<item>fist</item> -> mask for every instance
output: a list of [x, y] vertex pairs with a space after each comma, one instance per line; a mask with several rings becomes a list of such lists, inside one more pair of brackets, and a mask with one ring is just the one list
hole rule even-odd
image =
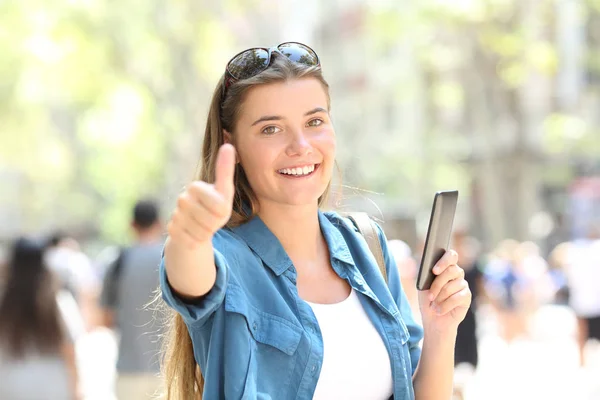
[[195, 248], [201, 243], [212, 240], [213, 235], [228, 222], [232, 212], [234, 194], [235, 149], [231, 144], [223, 144], [219, 150], [216, 163], [216, 175], [214, 184], [201, 181], [193, 181], [177, 199], [177, 205], [167, 227], [170, 240], [191, 249]]
[[432, 329], [438, 332], [443, 332], [456, 331], [459, 325], [465, 317], [471, 302], [471, 293], [467, 282], [464, 278], [465, 274], [463, 269], [457, 265], [458, 259], [458, 254], [453, 250], [448, 250], [434, 268], [433, 272], [436, 276], [429, 290], [419, 292], [419, 300], [423, 324], [425, 330]]

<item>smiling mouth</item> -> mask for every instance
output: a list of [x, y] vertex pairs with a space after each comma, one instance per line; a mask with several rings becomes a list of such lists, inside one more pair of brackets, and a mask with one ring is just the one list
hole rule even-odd
[[308, 166], [292, 168], [285, 168], [277, 171], [280, 175], [291, 178], [300, 178], [309, 176], [313, 174], [319, 168], [320, 164], [314, 164]]

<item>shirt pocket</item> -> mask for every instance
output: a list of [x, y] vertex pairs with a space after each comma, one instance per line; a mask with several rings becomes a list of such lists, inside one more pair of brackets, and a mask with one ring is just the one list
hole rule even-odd
[[241, 289], [234, 285], [230, 285], [225, 300], [225, 311], [242, 315], [246, 321], [248, 329], [254, 340], [259, 343], [272, 347], [281, 351], [289, 356], [293, 355], [296, 351], [303, 335], [303, 331], [301, 327], [279, 316], [262, 311], [258, 309], [249, 303], [247, 297]]

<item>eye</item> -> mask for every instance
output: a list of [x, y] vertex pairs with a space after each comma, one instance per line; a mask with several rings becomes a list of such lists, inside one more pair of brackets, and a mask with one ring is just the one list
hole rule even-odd
[[261, 132], [266, 135], [272, 135], [281, 131], [281, 129], [276, 126], [266, 126]]
[[325, 122], [321, 119], [317, 118], [308, 122], [307, 125], [312, 127], [316, 127], [321, 125]]

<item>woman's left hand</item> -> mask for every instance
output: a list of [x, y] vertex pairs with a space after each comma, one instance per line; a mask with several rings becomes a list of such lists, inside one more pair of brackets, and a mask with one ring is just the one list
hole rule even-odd
[[457, 265], [458, 259], [458, 255], [456, 251], [452, 250], [448, 250], [436, 265], [432, 271], [436, 276], [429, 290], [419, 291], [419, 301], [423, 324], [426, 334], [432, 330], [436, 333], [446, 334], [447, 333], [456, 332], [459, 325], [465, 317], [471, 302], [471, 292], [467, 282], [464, 278], [464, 270]]

